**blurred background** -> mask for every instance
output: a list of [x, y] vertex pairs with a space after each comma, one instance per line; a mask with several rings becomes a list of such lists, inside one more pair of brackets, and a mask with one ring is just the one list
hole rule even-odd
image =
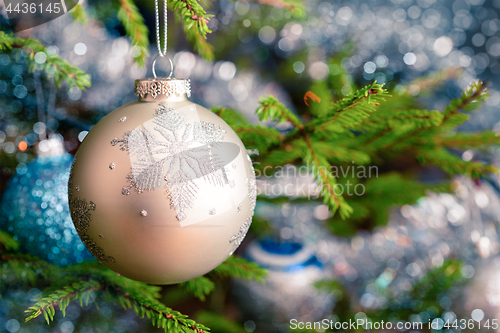
[[[291, 317], [304, 321], [355, 318], [402, 320], [427, 323], [432, 318], [441, 330], [447, 319], [464, 318], [479, 321], [500, 317], [500, 264], [499, 249], [500, 189], [496, 178], [479, 185], [464, 177], [454, 179], [456, 191], [450, 194], [428, 194], [415, 205], [394, 208], [385, 227], [338, 230], [333, 234], [321, 224], [330, 216], [326, 205], [309, 202], [258, 202], [253, 228], [237, 253], [270, 269], [267, 285], [237, 281], [217, 288], [211, 298], [204, 303], [179, 292], [173, 287], [165, 287], [163, 301], [170, 307], [196, 317], [216, 332], [289, 332]], [[193, 51], [170, 12], [168, 52], [175, 66], [174, 76], [191, 78], [193, 101], [206, 107], [219, 106], [234, 108], [255, 123], [259, 98], [271, 93], [296, 113], [307, 118], [306, 92], [311, 91], [320, 97], [325, 81], [336, 100], [375, 80], [395, 91], [404, 88], [430, 110], [441, 110], [477, 77], [488, 82], [491, 98], [461, 129], [465, 131], [500, 130], [500, 0], [432, 0], [306, 1], [303, 11], [289, 11], [252, 2], [224, 0], [204, 6], [214, 17], [210, 20], [208, 41], [214, 46], [215, 61], [204, 60]], [[53, 79], [37, 69], [31, 73], [21, 49], [0, 50], [0, 227], [22, 241], [25, 251], [61, 266], [91, 259], [72, 226], [66, 195], [68, 174], [74, 154], [90, 129], [105, 115], [120, 106], [136, 100], [133, 92], [135, 79], [152, 76], [150, 63], [156, 54], [153, 1], [135, 1], [149, 29], [151, 57], [143, 69], [133, 63], [138, 51], [130, 42], [117, 18], [118, 1], [80, 1], [89, 16], [84, 26], [67, 15], [19, 34], [41, 40], [49, 51], [92, 75], [92, 87], [87, 90], [55, 86]], [[40, 318], [24, 325], [23, 312], [40, 290], [8, 284], [0, 300], [0, 332], [155, 332], [154, 328], [133, 314], [100, 300], [83, 307], [71, 304], [64, 319], [59, 313], [50, 327]], [[444, 69], [447, 80], [430, 94], [422, 94], [415, 79]], [[429, 270], [452, 267], [458, 261], [457, 272], [421, 282]], [[463, 160], [492, 158], [481, 152], [461, 151]], [[437, 183], [443, 175], [424, 169], [419, 177]], [[166, 75], [169, 63], [159, 61], [157, 71]], [[38, 54], [34, 60], [42, 65], [51, 54]], [[2, 6], [2, 31], [10, 29]], [[500, 156], [493, 147], [488, 151], [496, 161]], [[222, 317], [215, 318], [204, 310], [218, 311]], [[233, 326], [216, 327], [227, 318]], [[423, 296], [420, 288], [433, 296], [431, 302]], [[285, 133], [288, 125], [282, 124], [276, 127]], [[272, 222], [268, 225], [257, 223], [260, 218]]]

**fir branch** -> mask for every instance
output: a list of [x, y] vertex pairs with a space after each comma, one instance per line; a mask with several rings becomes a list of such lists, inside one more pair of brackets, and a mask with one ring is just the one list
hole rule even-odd
[[431, 111], [425, 110], [411, 109], [409, 110], [393, 110], [390, 112], [377, 112], [358, 125], [353, 127], [354, 130], [364, 130], [369, 132], [374, 130], [381, 129], [390, 128], [390, 129], [408, 125], [413, 125], [418, 128], [423, 127], [428, 127], [437, 126], [441, 124], [443, 117], [443, 113], [438, 111]]
[[144, 22], [144, 20], [138, 9], [132, 0], [119, 0], [121, 6], [118, 12], [117, 16], [124, 27], [127, 35], [131, 40], [133, 47], [139, 49], [139, 52], [134, 54], [135, 58], [134, 61], [141, 67], [145, 66], [146, 59], [149, 55], [148, 47], [149, 47], [148, 29]]
[[191, 293], [202, 301], [206, 301], [206, 296], [210, 294], [214, 290], [215, 286], [213, 281], [204, 276], [201, 276], [194, 279], [192, 279], [186, 282], [180, 283], [179, 286], [184, 289]]
[[2, 230], [0, 230], [0, 244], [8, 251], [13, 250], [11, 251], [16, 251], [18, 250], [20, 245], [18, 241], [13, 238], [10, 234]]
[[318, 153], [318, 150], [321, 150], [321, 147], [316, 147], [317, 143], [312, 143], [306, 136], [305, 140], [309, 149], [305, 158], [312, 174], [313, 174], [320, 190], [320, 195], [323, 199], [323, 202], [328, 205], [333, 216], [338, 210], [342, 219], [347, 218], [352, 213], [352, 209], [345, 201], [342, 195], [336, 193], [336, 187], [337, 183], [335, 178], [331, 172], [331, 165], [323, 155]]
[[206, 326], [198, 323], [177, 311], [171, 309], [167, 307], [162, 303], [159, 300], [145, 296], [132, 291], [128, 293], [118, 290], [111, 295], [119, 301], [124, 309], [132, 308], [137, 315], [141, 318], [146, 317], [151, 320], [152, 325], [162, 329], [167, 333], [178, 333], [189, 332], [202, 333], [210, 331]]
[[242, 125], [233, 127], [234, 130], [238, 135], [244, 144], [246, 148], [251, 149], [257, 149], [260, 153], [264, 153], [271, 147], [275, 145], [279, 144], [282, 139], [282, 135], [274, 128], [270, 127], [266, 127], [259, 125], [253, 125], [249, 124], [247, 125]]
[[418, 150], [417, 154], [417, 158], [421, 163], [433, 165], [441, 169], [451, 175], [462, 174], [473, 177], [478, 177], [481, 175], [486, 175], [489, 173], [494, 173], [498, 172], [498, 169], [491, 165], [479, 162], [465, 161], [455, 155], [452, 154], [443, 148], [429, 149], [422, 149], [424, 148]]
[[500, 137], [498, 133], [491, 131], [486, 131], [478, 133], [456, 133], [452, 136], [440, 137], [436, 137], [434, 140], [434, 144], [440, 146], [451, 148], [462, 148], [483, 147], [492, 145], [500, 143]]
[[326, 156], [327, 160], [337, 164], [346, 163], [354, 163], [358, 165], [365, 165], [370, 163], [371, 159], [370, 155], [362, 151], [357, 150], [344, 147], [340, 146], [336, 146], [336, 140], [326, 141], [315, 142], [314, 146], [322, 155]]
[[0, 260], [8, 262], [6, 263], [13, 262], [18, 262], [22, 264], [26, 268], [32, 267], [30, 268], [37, 270], [37, 274], [41, 274], [41, 275], [46, 277], [55, 272], [60, 271], [56, 266], [49, 264], [43, 260], [32, 256], [28, 254], [18, 253], [0, 253]]
[[[36, 69], [42, 69], [49, 75], [53, 75], [56, 85], [59, 86], [62, 81], [66, 81], [70, 88], [74, 86], [83, 89], [91, 86], [90, 75], [84, 72], [78, 68], [71, 65], [66, 61], [47, 51], [43, 44], [36, 40], [28, 38], [25, 39], [15, 36], [11, 33], [6, 33], [0, 30], [0, 50], [16, 48], [22, 48], [25, 53], [27, 54], [30, 61], [28, 65], [30, 71], [32, 72]], [[43, 64], [39, 64], [34, 61], [35, 54], [42, 52], [47, 56], [46, 60]]]
[[[432, 269], [422, 278], [414, 283], [410, 291], [396, 294], [390, 290], [386, 289], [386, 291], [378, 290], [388, 301], [384, 308], [380, 309], [376, 312], [368, 313], [369, 317], [374, 321], [389, 320], [396, 317], [400, 320], [409, 320], [412, 314], [419, 313], [430, 308], [435, 308], [435, 311], [430, 319], [441, 317], [443, 312], [448, 309], [442, 306], [440, 299], [454, 288], [458, 288], [462, 289], [466, 279], [461, 275], [461, 270], [463, 266], [461, 262], [453, 260], [446, 260], [441, 266]], [[409, 306], [408, 302], [409, 299], [413, 300]]]
[[259, 101], [260, 107], [255, 111], [261, 121], [270, 121], [277, 120], [278, 125], [279, 124], [284, 122], [288, 122], [296, 128], [298, 129], [303, 128], [304, 125], [300, 122], [299, 118], [294, 114], [274, 97], [269, 95]]
[[183, 24], [183, 29], [188, 39], [194, 46], [195, 50], [204, 58], [211, 61], [214, 57], [213, 49], [210, 44], [208, 44], [206, 40], [207, 34], [212, 32], [208, 27], [207, 23], [212, 15], [208, 15], [199, 3], [195, 0], [170, 0], [169, 4], [172, 10], [178, 10]]
[[238, 323], [218, 314], [212, 312], [206, 311], [201, 311], [196, 314], [197, 320], [205, 323], [210, 327], [213, 332], [222, 333], [246, 333], [247, 331]]
[[249, 124], [249, 123], [241, 113], [234, 110], [223, 107], [221, 107], [215, 106], [211, 108], [211, 111], [218, 115], [221, 118], [231, 127], [233, 128], [237, 126], [244, 126]]
[[85, 24], [87, 21], [87, 16], [83, 8], [80, 4], [76, 4], [70, 12], [69, 12], [72, 16], [75, 21], [80, 23], [81, 24]]
[[213, 270], [213, 274], [214, 273], [222, 277], [230, 277], [237, 278], [245, 280], [253, 280], [262, 283], [264, 282], [264, 279], [267, 275], [267, 271], [256, 264], [239, 257], [232, 255], [228, 259]]
[[290, 142], [286, 140], [280, 142], [279, 145], [276, 145], [259, 155], [254, 164], [255, 169], [262, 169], [267, 166], [271, 166], [284, 165], [290, 163], [294, 164], [298, 161], [302, 161], [304, 157], [307, 150], [307, 146], [305, 142], [301, 137]]
[[77, 281], [38, 300], [35, 304], [28, 308], [25, 312], [28, 316], [25, 320], [26, 322], [35, 318], [42, 314], [49, 325], [53, 319], [55, 314], [55, 307], [58, 307], [65, 317], [65, 311], [70, 302], [70, 301], [78, 299], [82, 307], [84, 302], [87, 306], [92, 292], [103, 289], [104, 285], [95, 280], [90, 280], [88, 281]]
[[452, 115], [462, 110], [466, 112], [471, 112], [479, 108], [488, 96], [487, 92], [488, 90], [486, 86], [483, 81], [479, 80], [478, 81], [472, 82], [470, 86], [464, 91], [460, 97], [456, 99], [451, 101], [444, 111], [445, 118], [445, 122]]
[[410, 90], [415, 88], [413, 87], [418, 87], [419, 93], [425, 92], [437, 87], [446, 81], [460, 77], [463, 71], [461, 67], [451, 67], [453, 68], [448, 68], [435, 72], [431, 73], [428, 75], [420, 77], [403, 86], [398, 90], [408, 94]]
[[[360, 123], [370, 115], [381, 102], [385, 101], [385, 97], [389, 97], [387, 90], [383, 88], [384, 84], [377, 84], [375, 80], [371, 85], [365, 87], [351, 94], [345, 98], [337, 102], [332, 104], [329, 108], [323, 115], [308, 123], [306, 127], [308, 131], [323, 131], [328, 130], [331, 125], [344, 127], [345, 126], [352, 126], [352, 124]], [[340, 121], [340, 123], [335, 123]]]

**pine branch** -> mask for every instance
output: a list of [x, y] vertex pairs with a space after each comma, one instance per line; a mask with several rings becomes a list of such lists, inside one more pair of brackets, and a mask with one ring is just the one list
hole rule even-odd
[[497, 173], [499, 170], [491, 165], [478, 162], [464, 161], [460, 158], [452, 154], [443, 148], [438, 148], [434, 149], [420, 149], [417, 153], [417, 158], [421, 163], [433, 165], [441, 169], [451, 175], [462, 174], [473, 177], [478, 177], [481, 175], [486, 175], [489, 173]]
[[[395, 317], [401, 320], [409, 320], [412, 314], [419, 313], [430, 308], [435, 308], [435, 312], [431, 318], [439, 318], [446, 309], [442, 305], [440, 301], [452, 288], [463, 288], [466, 279], [461, 275], [462, 263], [454, 260], [446, 260], [442, 266], [431, 269], [425, 276], [413, 284], [410, 292], [394, 293], [389, 290], [385, 291], [379, 290], [378, 292], [383, 294], [388, 301], [385, 307], [375, 312], [367, 314], [375, 321], [388, 320]], [[414, 300], [409, 303], [408, 300]]]
[[377, 112], [358, 125], [353, 127], [354, 130], [362, 130], [370, 132], [370, 131], [388, 128], [395, 128], [408, 125], [414, 125], [416, 128], [437, 126], [441, 124], [443, 117], [443, 113], [436, 111], [411, 109], [409, 110], [393, 110], [390, 112]]
[[119, 0], [121, 6], [118, 12], [117, 16], [124, 27], [127, 35], [131, 39], [133, 47], [139, 49], [139, 52], [134, 54], [135, 58], [134, 61], [141, 67], [145, 66], [145, 63], [149, 55], [148, 47], [149, 47], [148, 29], [144, 22], [144, 20], [138, 9], [132, 0]]
[[43, 278], [45, 280], [49, 280], [55, 276], [56, 276], [59, 271], [57, 267], [53, 266], [38, 258], [23, 254], [15, 253], [4, 253], [0, 255], [0, 275], [3, 276], [2, 285], [19, 284], [19, 280], [23, 284], [29, 284], [34, 286], [39, 278]]
[[[11, 33], [6, 33], [0, 30], [0, 50], [16, 48], [22, 48], [25, 53], [29, 56], [29, 62], [28, 66], [30, 71], [32, 72], [36, 69], [44, 70], [49, 75], [53, 75], [56, 85], [59, 86], [62, 81], [66, 81], [70, 88], [74, 86], [83, 89], [91, 86], [90, 75], [84, 72], [78, 68], [71, 65], [66, 61], [47, 51], [43, 45], [39, 41], [28, 38], [25, 39], [15, 36]], [[38, 52], [42, 52], [47, 56], [46, 60], [43, 64], [39, 64], [34, 61], [34, 57]]]
[[183, 29], [188, 39], [194, 46], [195, 50], [204, 58], [211, 61], [214, 57], [213, 50], [210, 44], [207, 43], [206, 38], [207, 33], [213, 32], [209, 29], [207, 24], [209, 20], [213, 15], [206, 14], [206, 12], [196, 0], [170, 0], [169, 5], [172, 10], [178, 10], [183, 24]]
[[425, 76], [417, 78], [409, 83], [401, 87], [401, 89], [396, 89], [399, 91], [404, 91], [407, 95], [411, 87], [418, 87], [418, 90], [420, 93], [428, 91], [440, 85], [444, 82], [449, 80], [456, 79], [462, 75], [463, 70], [459, 67], [454, 67], [452, 68], [448, 68], [435, 72], [429, 74]]
[[351, 214], [353, 210], [345, 201], [341, 194], [337, 194], [337, 183], [335, 178], [331, 172], [331, 165], [324, 156], [317, 152], [322, 148], [314, 146], [318, 143], [313, 143], [306, 137], [306, 142], [309, 149], [306, 156], [306, 160], [311, 172], [314, 176], [320, 190], [320, 195], [323, 199], [323, 202], [328, 205], [333, 216], [338, 210], [342, 219], [346, 218]]
[[452, 136], [440, 137], [436, 137], [434, 140], [434, 144], [440, 146], [451, 148], [463, 148], [482, 147], [489, 146], [500, 143], [500, 138], [498, 133], [491, 131], [486, 131], [478, 133], [456, 133]]
[[198, 323], [177, 311], [170, 309], [158, 300], [136, 293], [133, 291], [126, 293], [117, 289], [116, 293], [110, 294], [111, 296], [119, 301], [124, 309], [132, 308], [140, 318], [146, 317], [151, 320], [152, 325], [162, 329], [167, 333], [177, 333], [190, 332], [201, 333], [208, 332], [210, 329], [203, 325]]
[[445, 118], [445, 122], [452, 115], [457, 113], [461, 110], [465, 112], [471, 112], [479, 108], [488, 96], [487, 92], [488, 90], [486, 86], [483, 81], [479, 80], [474, 82], [464, 91], [460, 97], [456, 99], [451, 101], [444, 111]]
[[87, 306], [92, 292], [101, 290], [106, 286], [95, 280], [91, 280], [89, 281], [78, 281], [44, 297], [39, 300], [32, 306], [28, 308], [25, 312], [28, 316], [25, 320], [26, 322], [35, 318], [42, 314], [49, 325], [53, 319], [55, 314], [55, 307], [58, 307], [65, 317], [65, 311], [67, 307], [72, 300], [79, 300], [81, 307], [84, 302]]
[[223, 107], [222, 107], [215, 106], [211, 108], [211, 111], [218, 115], [221, 118], [231, 127], [233, 128], [237, 126], [244, 126], [250, 124], [241, 113], [234, 110]]
[[214, 273], [222, 277], [230, 277], [237, 278], [245, 280], [253, 280], [262, 283], [264, 282], [264, 279], [267, 275], [267, 271], [256, 264], [239, 257], [232, 255], [228, 259], [213, 270], [213, 274]]
[[309, 132], [315, 130], [319, 132], [338, 130], [337, 128], [345, 127], [349, 128], [355, 124], [358, 124], [365, 120], [375, 109], [380, 103], [385, 101], [385, 97], [390, 97], [386, 89], [383, 89], [383, 84], [377, 84], [376, 81], [369, 85], [355, 92], [343, 99], [331, 105], [327, 111], [321, 116], [308, 123], [306, 128]]
[[215, 286], [213, 281], [204, 276], [199, 277], [179, 284], [180, 287], [183, 288], [198, 298], [202, 301], [206, 301], [206, 296], [210, 294], [214, 290]]
[[250, 124], [246, 125], [234, 126], [233, 129], [238, 135], [244, 144], [246, 148], [251, 149], [257, 149], [260, 153], [264, 153], [271, 147], [280, 143], [282, 136], [275, 128], [270, 127], [266, 127], [259, 125], [253, 125]]
[[294, 114], [274, 97], [269, 95], [259, 101], [260, 107], [255, 111], [261, 121], [271, 121], [276, 120], [278, 124], [289, 121], [288, 122], [296, 128], [299, 129], [303, 127], [303, 125], [295, 114]]
[[20, 245], [18, 241], [13, 238], [10, 234], [2, 230], [0, 230], [0, 244], [8, 251], [17, 251]]
[[70, 12], [69, 12], [72, 16], [75, 21], [80, 23], [81, 24], [85, 24], [87, 21], [87, 16], [83, 8], [80, 4], [76, 4]]
[[196, 314], [197, 321], [206, 323], [214, 332], [221, 333], [246, 333], [247, 331], [238, 323], [228, 319], [224, 316], [211, 312], [205, 311], [201, 311]]

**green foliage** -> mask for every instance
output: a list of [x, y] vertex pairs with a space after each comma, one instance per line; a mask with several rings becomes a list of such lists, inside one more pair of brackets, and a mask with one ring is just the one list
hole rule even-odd
[[207, 60], [212, 60], [214, 57], [212, 46], [206, 41], [207, 33], [213, 32], [208, 28], [207, 24], [209, 20], [213, 15], [206, 14], [206, 12], [198, 2], [194, 0], [169, 0], [169, 7], [180, 14], [175, 17], [182, 22], [184, 32], [189, 41], [193, 44], [195, 51]]
[[78, 4], [68, 13], [70, 13], [75, 21], [81, 23], [81, 24], [85, 24], [87, 21], [87, 16], [83, 8], [80, 4]]
[[180, 284], [181, 287], [184, 288], [202, 301], [206, 301], [206, 295], [210, 294], [214, 290], [215, 286], [214, 282], [204, 276], [201, 276], [196, 278]]
[[273, 96], [266, 96], [265, 98], [261, 98], [260, 103], [259, 101], [260, 107], [255, 111], [261, 121], [271, 121], [276, 120], [278, 124], [288, 121], [292, 125], [296, 128], [300, 128], [302, 124], [301, 123], [297, 116], [293, 113], [281, 103]]
[[[408, 88], [399, 88], [399, 93], [390, 95], [383, 86], [375, 82], [350, 94], [338, 101], [333, 101], [334, 97], [327, 99], [323, 90], [320, 105], [325, 99], [328, 105], [313, 106], [309, 121], [303, 123], [301, 119], [272, 96], [262, 99], [256, 112], [262, 121], [289, 122], [294, 128], [264, 145], [264, 150], [255, 160], [256, 170], [264, 170], [266, 166], [280, 166], [286, 164], [307, 165], [319, 187], [320, 198], [328, 205], [333, 217], [326, 222], [333, 232], [344, 235], [353, 233], [359, 228], [370, 228], [387, 223], [389, 207], [400, 205], [412, 204], [428, 190], [449, 190], [441, 184], [429, 186], [396, 174], [390, 174], [391, 165], [404, 163], [412, 168], [422, 165], [431, 165], [439, 168], [451, 175], [462, 174], [474, 177], [496, 172], [496, 168], [488, 164], [463, 160], [447, 149], [466, 149], [500, 143], [500, 140], [494, 132], [488, 131], [480, 133], [456, 134], [456, 127], [468, 120], [470, 112], [477, 109], [487, 97], [486, 88], [482, 82], [474, 82], [458, 99], [454, 100], [442, 111], [422, 109], [407, 89], [418, 84], [418, 89], [432, 89], [441, 80], [455, 74], [451, 70], [409, 84]], [[380, 178], [372, 179], [354, 174], [333, 171], [361, 167], [375, 168], [377, 178], [379, 167], [384, 170]], [[344, 193], [341, 189], [350, 183], [353, 187], [358, 184], [367, 189], [361, 196]]]
[[462, 174], [476, 178], [481, 175], [485, 175], [489, 173], [497, 173], [497, 169], [491, 165], [480, 162], [465, 161], [443, 148], [438, 148], [434, 149], [423, 149], [419, 151], [417, 157], [421, 163], [433, 165], [440, 168], [451, 175], [458, 174]]
[[2, 230], [0, 230], [0, 244], [7, 250], [17, 251], [19, 248], [20, 243], [11, 236], [11, 235], [6, 232]]
[[211, 328], [212, 332], [223, 333], [245, 333], [247, 332], [240, 324], [216, 313], [211, 312], [207, 311], [201, 311], [196, 314], [197, 320], [204, 323]]
[[133, 1], [134, 0], [119, 0], [121, 5], [118, 11], [117, 16], [124, 27], [127, 35], [131, 40], [134, 50], [134, 60], [139, 66], [143, 67], [149, 55], [148, 47], [149, 47], [148, 29], [144, 22], [144, 20]]
[[[48, 264], [44, 261], [26, 254], [15, 252], [18, 245], [7, 232], [0, 231], [1, 243], [7, 249], [6, 244], [9, 244], [8, 250], [13, 252], [0, 252], [0, 275], [2, 279], [0, 290], [19, 283], [35, 286], [49, 286], [44, 288], [42, 297], [34, 300], [35, 303], [26, 310], [26, 322], [43, 315], [48, 324], [53, 321], [56, 309], [60, 310], [64, 317], [67, 306], [73, 301], [78, 301], [81, 306], [86, 305], [98, 295], [120, 304], [125, 309], [132, 309], [141, 318], [147, 317], [151, 321], [152, 325], [162, 329], [166, 332], [173, 333], [191, 332], [200, 333], [210, 331], [207, 327], [164, 305], [160, 300], [161, 295], [159, 287], [128, 279], [110, 270], [100, 263], [92, 262], [86, 262], [62, 268]], [[218, 276], [222, 278], [233, 277], [244, 279], [252, 279], [261, 282], [266, 275], [266, 271], [255, 264], [238, 257], [231, 257], [209, 274]], [[187, 282], [178, 285], [177, 290], [186, 290], [202, 300], [215, 289], [215, 283], [205, 275]]]
[[379, 291], [387, 296], [388, 302], [384, 309], [367, 315], [375, 321], [386, 320], [390, 318], [409, 321], [410, 315], [424, 311], [432, 308], [436, 309], [437, 313], [429, 313], [434, 318], [440, 317], [445, 310], [440, 303], [440, 298], [444, 296], [453, 287], [459, 287], [465, 283], [465, 279], [461, 273], [462, 263], [454, 260], [447, 260], [439, 267], [432, 269], [422, 278], [415, 283], [410, 291], [406, 293], [393, 294], [389, 291]]
[[[66, 81], [70, 88], [75, 86], [81, 89], [84, 89], [91, 86], [90, 76], [78, 68], [71, 65], [66, 61], [47, 51], [43, 44], [36, 40], [28, 38], [25, 39], [15, 36], [11, 33], [0, 31], [0, 50], [9, 50], [13, 48], [22, 48], [27, 56], [29, 70], [32, 72], [37, 69], [45, 71], [48, 76], [53, 76], [56, 84], [58, 87], [62, 81]], [[35, 62], [34, 57], [38, 52], [43, 52], [46, 56], [46, 60], [42, 65]]]
[[221, 277], [232, 277], [241, 279], [246, 280], [253, 280], [262, 283], [264, 282], [264, 279], [267, 275], [267, 271], [256, 264], [248, 261], [242, 258], [234, 256], [230, 256], [227, 260], [213, 270], [212, 272]]

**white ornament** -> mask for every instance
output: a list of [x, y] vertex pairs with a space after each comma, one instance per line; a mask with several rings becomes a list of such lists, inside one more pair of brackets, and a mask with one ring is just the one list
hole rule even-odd
[[241, 243], [251, 223], [256, 201], [255, 173], [245, 148], [235, 132], [216, 114], [187, 100], [186, 95], [190, 95], [189, 80], [157, 78], [140, 80], [135, 84], [139, 100], [114, 111], [100, 121], [85, 138], [76, 155], [69, 182], [69, 199], [72, 218], [76, 228], [85, 245], [98, 260], [121, 275], [140, 281], [155, 284], [171, 284], [190, 280], [208, 272], [227, 259]]

